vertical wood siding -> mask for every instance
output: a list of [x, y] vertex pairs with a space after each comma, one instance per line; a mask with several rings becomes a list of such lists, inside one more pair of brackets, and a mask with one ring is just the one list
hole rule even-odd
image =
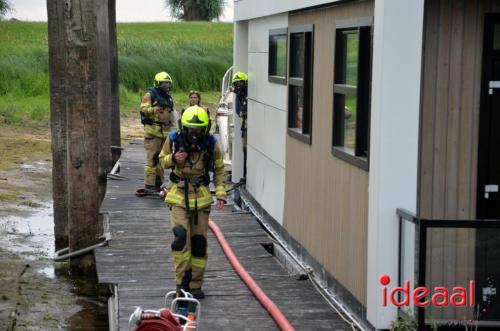
[[332, 133], [334, 57], [335, 25], [337, 20], [373, 16], [373, 1], [367, 1], [337, 5], [333, 7], [295, 13], [289, 15], [289, 28], [314, 23], [313, 105], [312, 122], [312, 146], [287, 136], [286, 145], [286, 178], [284, 224], [287, 231], [334, 277], [362, 304], [366, 306], [367, 235], [368, 201], [368, 173], [331, 155]]
[[[499, 1], [485, 0], [472, 1], [464, 0], [426, 0], [420, 138], [419, 190], [418, 213], [422, 218], [447, 219], [474, 219], [476, 215], [477, 158], [478, 150], [479, 109], [481, 78], [484, 19], [485, 12], [499, 12], [500, 6]], [[427, 278], [431, 286], [442, 285], [449, 287], [462, 286], [470, 279], [474, 279], [475, 251], [475, 239], [476, 235], [474, 230], [433, 229], [428, 235]], [[449, 318], [464, 319], [464, 313], [451, 308], [446, 310], [431, 309], [432, 319]]]

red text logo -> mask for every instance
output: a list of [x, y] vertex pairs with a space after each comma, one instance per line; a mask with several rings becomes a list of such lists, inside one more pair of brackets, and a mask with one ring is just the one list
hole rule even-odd
[[395, 287], [391, 289], [389, 295], [387, 287], [392, 279], [387, 275], [382, 275], [379, 280], [382, 286], [382, 304], [384, 307], [388, 305], [388, 300], [393, 305], [399, 307], [410, 305], [410, 300], [416, 307], [425, 307], [431, 305], [438, 307], [446, 307], [450, 306], [459, 307], [464, 307], [468, 305], [473, 308], [475, 304], [475, 281], [470, 279], [468, 289], [464, 287], [454, 286], [451, 292], [445, 287], [441, 286], [437, 286], [432, 290], [426, 287], [417, 287], [410, 291], [410, 281], [405, 281], [403, 287]]

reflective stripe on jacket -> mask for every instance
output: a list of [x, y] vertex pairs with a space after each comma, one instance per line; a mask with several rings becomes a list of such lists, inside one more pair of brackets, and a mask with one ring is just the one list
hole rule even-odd
[[[195, 209], [195, 196], [197, 201], [196, 207], [199, 209], [203, 209], [212, 204], [213, 200], [209, 190], [206, 186], [202, 185], [197, 188], [197, 192], [195, 193], [193, 188], [190, 188], [189, 196], [189, 205], [190, 209]], [[168, 204], [176, 205], [185, 206], [184, 189], [183, 187], [179, 187], [178, 184], [173, 183], [171, 187], [167, 194], [165, 201]]]
[[[172, 169], [174, 174], [181, 178], [179, 183], [173, 183], [165, 199], [166, 204], [174, 204], [185, 208], [184, 185], [182, 178], [200, 177], [205, 175], [204, 153], [208, 151], [194, 152], [189, 156], [189, 160], [181, 167], [173, 162], [172, 157], [172, 141], [173, 137], [168, 136], [163, 146], [163, 148], [159, 156], [160, 162], [163, 167]], [[227, 201], [227, 195], [224, 183], [225, 172], [223, 158], [221, 150], [220, 143], [216, 141], [213, 149], [214, 171], [214, 181], [217, 199]], [[195, 194], [197, 201], [197, 208], [201, 209], [210, 205], [213, 201], [211, 194], [207, 186], [201, 184], [196, 190], [196, 195], [194, 186], [190, 184], [188, 194], [190, 208], [195, 208]]]

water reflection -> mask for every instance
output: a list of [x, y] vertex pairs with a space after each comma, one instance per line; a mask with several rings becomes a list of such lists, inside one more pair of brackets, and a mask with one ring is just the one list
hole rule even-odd
[[72, 287], [71, 291], [77, 298], [76, 303], [82, 308], [79, 312], [70, 316], [66, 321], [68, 325], [68, 330], [80, 330], [84, 329], [91, 330], [108, 330], [108, 318], [107, 301], [104, 293], [97, 284], [97, 279], [85, 278], [79, 275], [70, 275], [69, 271], [65, 270], [66, 274], [60, 276], [64, 276], [68, 281], [72, 283]]

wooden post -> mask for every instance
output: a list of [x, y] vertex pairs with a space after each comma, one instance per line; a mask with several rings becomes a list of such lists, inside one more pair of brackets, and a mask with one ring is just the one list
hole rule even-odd
[[65, 78], [64, 74], [66, 58], [64, 32], [64, 3], [60, 1], [47, 1], [47, 9], [49, 14], [48, 27], [50, 86], [51, 136], [52, 158], [53, 166], [52, 170], [53, 186], [53, 207], [55, 242], [55, 250], [60, 250], [69, 246], [68, 235], [68, 211], [67, 188], [66, 121]]
[[110, 46], [108, 4], [108, 0], [95, 0], [95, 9], [97, 29], [97, 61], [95, 62], [97, 73], [97, 89], [98, 131], [98, 154], [99, 191], [100, 201], [103, 201], [106, 190], [107, 176], [112, 167], [111, 140], [111, 84], [110, 61]]
[[[116, 0], [108, 0], [109, 33], [110, 66], [111, 82], [111, 146], [121, 146], [120, 117], [119, 92], [118, 60], [116, 17]], [[121, 150], [117, 149], [112, 149], [112, 163], [114, 164], [119, 158], [121, 154]]]
[[[97, 67], [97, 29], [94, 0], [65, 0], [66, 10], [65, 22], [66, 26], [66, 42], [68, 46], [68, 58], [66, 64], [67, 95], [68, 169], [69, 218], [70, 222], [69, 237], [70, 251], [75, 251], [95, 244], [99, 233], [98, 216], [99, 201], [98, 160], [98, 150]], [[95, 274], [95, 266], [93, 256], [88, 254], [83, 257], [71, 260], [71, 268], [87, 274]]]
[[[49, 32], [51, 91], [52, 127], [55, 134], [53, 138], [53, 153], [59, 170], [54, 163], [54, 184], [58, 184], [54, 198], [55, 205], [67, 203], [67, 218], [69, 222], [69, 243], [70, 251], [75, 251], [96, 244], [102, 231], [99, 221], [99, 208], [105, 192], [106, 176], [111, 167], [111, 135], [110, 124], [111, 94], [109, 44], [108, 0], [47, 0]], [[71, 259], [71, 268], [76, 271], [95, 276], [95, 266], [92, 253], [81, 257]], [[64, 173], [64, 159], [66, 163], [65, 177], [61, 178], [60, 173]], [[62, 192], [66, 186], [66, 197]]]

